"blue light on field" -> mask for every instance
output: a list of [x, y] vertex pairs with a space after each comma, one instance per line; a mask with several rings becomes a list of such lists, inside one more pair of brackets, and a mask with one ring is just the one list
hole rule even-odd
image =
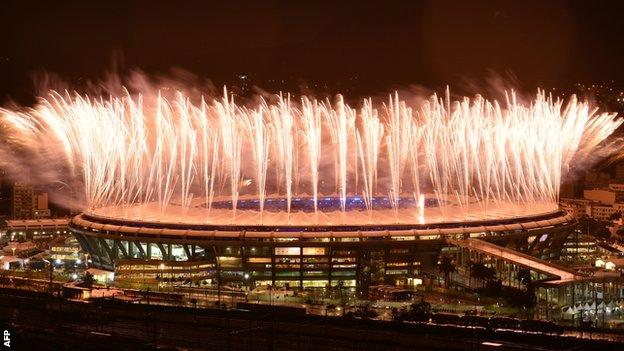
[[[314, 197], [296, 197], [291, 199], [290, 208], [291, 212], [315, 212]], [[343, 199], [340, 197], [325, 197], [318, 199], [316, 208], [323, 212], [342, 211]], [[363, 196], [359, 195], [355, 195], [344, 198], [344, 206], [347, 211], [361, 211], [368, 210], [366, 206], [367, 202]], [[267, 198], [264, 203], [263, 210], [270, 212], [283, 212], [288, 210], [288, 200], [285, 198]], [[392, 203], [387, 196], [378, 196], [370, 199], [370, 204], [373, 210], [385, 210], [392, 209]], [[249, 210], [260, 211], [260, 199], [253, 199], [242, 199], [237, 201], [237, 209], [242, 210]], [[399, 208], [413, 208], [417, 205], [417, 201], [412, 197], [397, 198], [397, 204]], [[232, 206], [232, 200], [214, 201], [211, 207], [222, 209], [230, 209]], [[425, 199], [425, 207], [438, 206], [439, 202], [435, 199]]]

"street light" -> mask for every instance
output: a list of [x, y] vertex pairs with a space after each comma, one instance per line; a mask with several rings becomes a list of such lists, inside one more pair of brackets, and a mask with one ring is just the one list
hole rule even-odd
[[[250, 290], [249, 281], [250, 276], [249, 273], [245, 272], [243, 276], [245, 283], [244, 281], [245, 288], [248, 292]], [[247, 299], [247, 291], [246, 293], [246, 301]]]
[[[53, 270], [54, 268], [51, 262], [46, 259], [43, 259], [44, 262], [48, 265], [49, 265], [49, 283], [48, 290], [51, 291], [52, 291], [52, 280]], [[60, 261], [58, 258], [57, 261]]]
[[162, 263], [159, 265], [160, 273], [160, 280], [158, 284], [159, 288], [159, 292], [161, 287], [161, 282], [164, 282], [164, 273], [163, 271], [165, 267], [164, 263]]

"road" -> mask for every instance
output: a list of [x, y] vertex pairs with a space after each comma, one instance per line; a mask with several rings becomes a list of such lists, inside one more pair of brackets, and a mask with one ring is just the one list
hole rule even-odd
[[33, 347], [39, 350], [113, 349], [118, 350], [157, 349], [220, 350], [474, 350], [502, 349], [507, 350], [566, 350], [577, 346], [587, 350], [624, 349], [624, 344], [617, 344], [594, 340], [583, 340], [543, 335], [492, 332], [481, 329], [473, 329], [425, 324], [397, 324], [379, 321], [363, 321], [317, 316], [298, 316], [276, 313], [271, 315], [233, 310], [229, 311], [138, 305], [103, 300], [93, 303], [82, 303], [56, 299], [5, 294], [0, 294], [0, 322], [12, 332], [15, 345]]

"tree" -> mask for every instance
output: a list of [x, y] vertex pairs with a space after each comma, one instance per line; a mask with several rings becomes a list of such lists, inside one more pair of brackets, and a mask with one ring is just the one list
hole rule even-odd
[[467, 264], [468, 268], [468, 284], [469, 288], [472, 288], [472, 282], [475, 277], [474, 278], [474, 273], [473, 271], [475, 267], [475, 262], [471, 260], [469, 260]]
[[585, 216], [582, 216], [578, 221], [578, 226], [582, 233], [603, 239], [609, 239], [611, 235], [610, 231], [607, 227], [606, 223], [601, 222], [593, 218]]
[[359, 317], [363, 319], [372, 319], [377, 317], [378, 313], [372, 308], [370, 304], [367, 304], [369, 303], [358, 306], [354, 314], [357, 317]]
[[523, 307], [529, 310], [535, 307], [537, 301], [536, 298], [535, 292], [532, 286], [529, 286], [525, 292], [521, 290], [513, 288], [506, 288], [503, 292], [503, 297], [507, 300], [510, 305], [518, 307]]
[[406, 312], [405, 308], [403, 307], [400, 311], [397, 307], [393, 307], [391, 310], [391, 315], [392, 321], [396, 322], [397, 323], [401, 323], [405, 320]]
[[503, 293], [503, 288], [501, 280], [497, 279], [492, 279], [487, 281], [484, 289], [481, 289], [484, 295], [492, 297], [498, 297], [502, 295]]
[[450, 277], [452, 273], [456, 272], [456, 268], [454, 263], [452, 257], [448, 255], [443, 255], [438, 263], [438, 269], [444, 274], [445, 282], [446, 287], [448, 288], [450, 283]]
[[480, 262], [474, 262], [470, 264], [471, 277], [476, 280], [483, 282], [483, 281], [485, 274], [485, 268], [486, 268], [484, 264]]
[[420, 302], [411, 304], [409, 312], [408, 319], [412, 321], [424, 321], [428, 320], [431, 315], [431, 305], [422, 298]]
[[532, 280], [531, 274], [529, 269], [523, 268], [522, 268], [518, 270], [516, 277], [519, 283], [527, 287], [531, 284]]
[[493, 268], [485, 266], [482, 262], [476, 262], [471, 265], [471, 275], [474, 279], [479, 281], [483, 284], [493, 280], [496, 278], [496, 272]]
[[521, 268], [517, 273], [517, 277], [518, 281], [526, 287], [526, 291], [520, 291], [512, 290], [507, 299], [511, 305], [513, 305], [526, 308], [528, 310], [532, 309], [536, 304], [536, 297], [531, 274], [529, 269]]
[[610, 215], [609, 220], [612, 221], [616, 221], [622, 218], [622, 215], [620, 211], [617, 211]]
[[84, 277], [83, 280], [82, 286], [86, 288], [91, 289], [92, 288], [94, 283], [95, 283], [95, 280], [92, 273], [87, 272]]

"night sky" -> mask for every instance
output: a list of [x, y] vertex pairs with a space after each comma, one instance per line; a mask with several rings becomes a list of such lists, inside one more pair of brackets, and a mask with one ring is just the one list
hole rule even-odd
[[139, 68], [151, 75], [172, 74], [172, 69], [180, 68], [212, 81], [216, 84], [234, 84], [240, 74], [250, 75], [253, 83], [269, 90], [307, 83], [350, 88], [354, 94], [374, 94], [413, 84], [438, 89], [447, 84], [461, 86], [496, 75], [515, 79], [521, 87], [532, 90], [536, 87], [564, 87], [577, 82], [624, 82], [624, 1], [518, 1], [506, 3], [477, 1], [340, 2], [300, 1], [240, 1], [200, 2], [174, 1], [162, 6], [153, 1], [4, 1], [0, 3], [2, 43], [0, 50], [0, 102], [10, 98], [19, 100], [32, 94], [32, 74], [43, 72], [52, 72], [74, 83], [98, 79], [116, 63], [123, 69]]

